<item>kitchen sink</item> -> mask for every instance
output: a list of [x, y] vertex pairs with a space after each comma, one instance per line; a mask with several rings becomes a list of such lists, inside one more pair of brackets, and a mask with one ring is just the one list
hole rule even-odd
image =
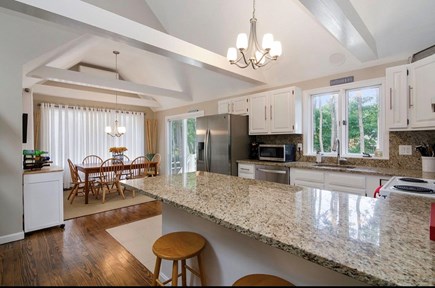
[[317, 163], [319, 164], [314, 164], [314, 168], [315, 167], [323, 168], [321, 167], [327, 168], [344, 169], [351, 169], [356, 168], [356, 166], [346, 165], [331, 164], [327, 163]]

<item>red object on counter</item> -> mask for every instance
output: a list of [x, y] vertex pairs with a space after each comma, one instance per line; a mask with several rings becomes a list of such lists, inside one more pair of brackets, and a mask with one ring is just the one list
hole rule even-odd
[[431, 240], [435, 241], [435, 203], [431, 203], [431, 207], [430, 224], [430, 240]]
[[379, 194], [380, 190], [381, 189], [383, 185], [381, 185], [375, 189], [374, 194], [374, 198], [379, 198]]

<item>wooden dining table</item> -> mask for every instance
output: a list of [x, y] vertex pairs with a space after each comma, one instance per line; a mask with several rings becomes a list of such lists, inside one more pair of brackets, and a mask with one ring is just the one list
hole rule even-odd
[[[88, 163], [84, 164], [80, 163], [81, 164], [75, 164], [77, 168], [77, 170], [84, 173], [85, 177], [85, 187], [84, 191], [85, 195], [85, 204], [88, 204], [89, 186], [89, 175], [95, 173], [99, 173], [100, 171], [101, 163]], [[128, 170], [138, 168], [144, 163], [131, 164], [133, 163], [130, 161], [127, 161], [123, 162], [123, 170]], [[145, 163], [148, 163], [150, 168], [154, 168], [153, 170], [156, 174], [158, 163], [159, 162], [149, 161]], [[109, 167], [110, 170], [110, 167], [115, 167], [115, 165], [119, 165], [118, 163], [110, 166]]]

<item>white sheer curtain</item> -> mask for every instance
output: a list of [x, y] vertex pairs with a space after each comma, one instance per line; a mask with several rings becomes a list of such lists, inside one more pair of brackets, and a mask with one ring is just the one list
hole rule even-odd
[[86, 155], [95, 154], [104, 159], [110, 158], [111, 154], [109, 148], [115, 146], [125, 146], [128, 150], [124, 153], [132, 160], [138, 156], [144, 155], [145, 148], [144, 123], [145, 116], [143, 112], [118, 111], [118, 121], [120, 125], [126, 127], [126, 133], [120, 137], [112, 137], [104, 132], [106, 126], [111, 126], [114, 124], [116, 112], [115, 110], [93, 108], [41, 103], [41, 127], [40, 150], [47, 151], [55, 166], [60, 166], [64, 168], [64, 188], [69, 188], [71, 180], [67, 159], [70, 158], [73, 163], [80, 163]]

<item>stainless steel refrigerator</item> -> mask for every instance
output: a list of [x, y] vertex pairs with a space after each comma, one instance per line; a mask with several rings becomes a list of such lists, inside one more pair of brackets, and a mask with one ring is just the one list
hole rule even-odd
[[248, 116], [229, 114], [219, 114], [206, 116], [196, 118], [197, 164], [197, 171], [204, 171], [237, 176], [237, 160], [248, 159], [249, 155], [249, 145], [250, 141], [248, 131]]

